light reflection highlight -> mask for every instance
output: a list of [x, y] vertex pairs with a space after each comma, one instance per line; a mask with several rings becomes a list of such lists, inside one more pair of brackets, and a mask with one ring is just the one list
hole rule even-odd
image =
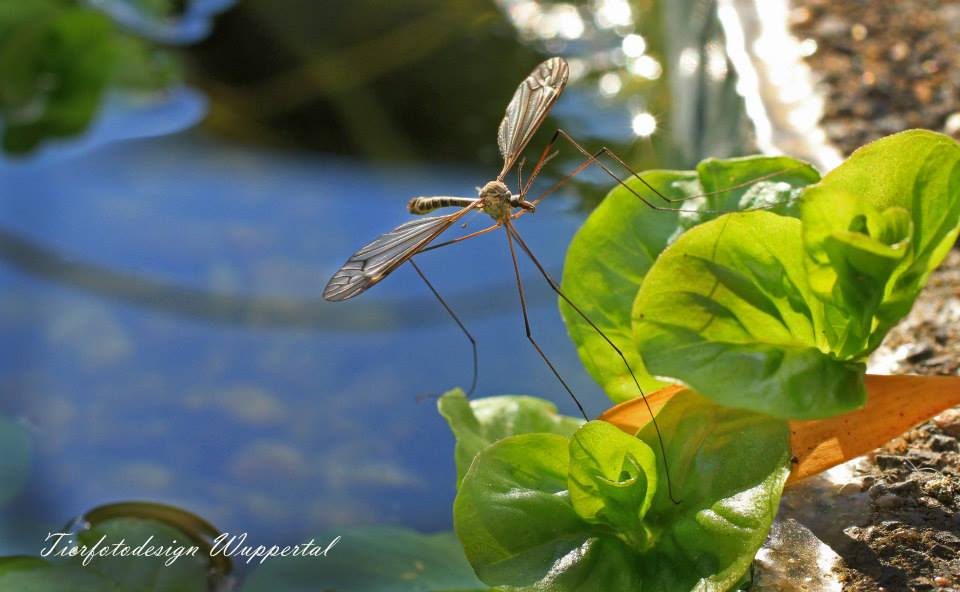
[[622, 88], [622, 79], [616, 72], [607, 72], [600, 77], [598, 84], [599, 92], [606, 97], [611, 97], [619, 93]]
[[635, 58], [643, 55], [646, 50], [646, 42], [642, 36], [635, 34], [629, 34], [622, 40], [622, 51], [626, 56]]
[[631, 62], [629, 69], [633, 73], [649, 80], [657, 80], [662, 74], [662, 67], [658, 61], [649, 55], [644, 55]]
[[647, 137], [653, 134], [657, 128], [657, 122], [655, 117], [651, 114], [647, 112], [640, 112], [633, 116], [631, 123], [631, 127], [634, 134], [640, 137]]
[[629, 26], [633, 24], [632, 10], [627, 0], [600, 0], [595, 4], [594, 15], [594, 19], [598, 27], [605, 29], [610, 28]]

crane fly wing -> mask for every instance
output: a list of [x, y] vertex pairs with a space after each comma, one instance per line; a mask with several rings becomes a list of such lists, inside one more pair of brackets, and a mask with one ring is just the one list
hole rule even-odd
[[538, 65], [530, 75], [520, 84], [507, 107], [506, 112], [498, 131], [498, 145], [505, 164], [497, 180], [501, 180], [512, 167], [549, 112], [566, 85], [569, 75], [569, 66], [563, 58], [553, 57]]
[[444, 216], [424, 217], [411, 220], [380, 236], [360, 249], [345, 262], [329, 281], [324, 290], [323, 297], [329, 301], [343, 301], [358, 295], [377, 283], [438, 236], [475, 206], [471, 205], [455, 213]]

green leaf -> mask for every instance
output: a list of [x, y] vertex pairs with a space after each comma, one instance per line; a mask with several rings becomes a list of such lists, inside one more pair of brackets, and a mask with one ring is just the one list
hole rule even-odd
[[18, 4], [17, 9], [10, 1], [0, 12], [0, 76], [4, 81], [4, 89], [0, 91], [0, 112], [4, 121], [3, 144], [6, 150], [20, 153], [29, 151], [46, 138], [76, 135], [86, 129], [97, 110], [110, 77], [115, 56], [112, 40], [114, 29], [110, 19], [98, 11], [52, 0], [35, 0]]
[[[780, 496], [790, 470], [789, 431], [787, 422], [763, 415], [719, 406], [691, 391], [684, 391], [674, 396], [656, 417], [664, 438], [674, 495], [681, 503], [675, 504], [669, 499], [662, 457], [658, 455], [660, 483], [647, 519], [651, 529], [660, 535], [653, 552], [645, 557], [645, 590], [679, 590], [718, 591], [733, 588], [748, 570], [754, 556], [766, 537], [778, 509]], [[657, 436], [651, 423], [640, 431], [639, 437], [651, 446], [656, 446]]]
[[462, 548], [453, 533], [422, 534], [407, 529], [383, 527], [369, 527], [325, 534], [316, 539], [323, 547], [340, 535], [340, 539], [325, 556], [313, 558], [293, 557], [271, 559], [255, 570], [246, 580], [242, 592], [314, 592], [319, 590], [362, 592], [434, 592], [460, 590], [488, 590], [477, 578], [464, 556]]
[[860, 148], [844, 163], [807, 192], [803, 199], [804, 238], [808, 257], [808, 266], [814, 275], [817, 292], [827, 302], [832, 349], [845, 358], [863, 358], [878, 346], [889, 329], [907, 313], [932, 272], [956, 241], [960, 227], [960, 144], [944, 135], [922, 130], [912, 130], [887, 137]]
[[804, 263], [800, 220], [762, 211], [729, 214], [688, 231], [662, 255], [647, 276], [632, 309], [637, 347], [652, 373], [676, 378], [718, 403], [732, 407], [754, 410], [785, 418], [807, 418], [827, 416], [856, 408], [864, 402], [863, 364], [835, 360], [827, 352], [822, 305], [809, 286]]
[[641, 431], [639, 447], [592, 421], [570, 439], [558, 435], [532, 434], [510, 437], [489, 446], [479, 454], [464, 479], [454, 506], [455, 529], [477, 574], [490, 586], [522, 586], [554, 592], [729, 590], [741, 580], [771, 525], [789, 469], [788, 430], [785, 422], [754, 413], [722, 408], [688, 391], [675, 396], [658, 415], [671, 470], [670, 477], [681, 502], [678, 506], [669, 501], [662, 459], [657, 466], [658, 476], [646, 482], [654, 497], [646, 512], [647, 493], [636, 507], [646, 536], [643, 545], [635, 545], [637, 521], [588, 521], [575, 510], [573, 498], [588, 517], [604, 517], [604, 510], [594, 512], [590, 488], [581, 486], [587, 475], [614, 475], [641, 465], [644, 473], [654, 470], [647, 455], [658, 439], [647, 430]]
[[469, 400], [461, 389], [454, 389], [444, 394], [438, 401], [438, 410], [447, 421], [456, 439], [455, 459], [459, 484], [474, 458], [480, 450], [500, 439], [514, 435], [539, 432], [571, 435], [584, 423], [580, 419], [559, 415], [555, 406], [546, 400], [525, 396], [500, 396]]
[[652, 503], [657, 484], [656, 460], [653, 450], [639, 439], [624, 433], [610, 423], [594, 421], [587, 424], [574, 435], [570, 444], [570, 460], [568, 484], [572, 506], [579, 516], [589, 523], [606, 525], [624, 533], [626, 542], [636, 550], [643, 551], [648, 546], [650, 536], [643, 524], [643, 519]]
[[[84, 568], [100, 574], [108, 581], [127, 592], [206, 592], [210, 556], [201, 547], [191, 556], [184, 555], [167, 565], [168, 557], [96, 557]], [[159, 522], [135, 518], [116, 518], [99, 523], [77, 535], [78, 544], [91, 547], [103, 538], [102, 546], [113, 544], [122, 540], [132, 547], [145, 543], [159, 547], [174, 549], [195, 548], [193, 543], [183, 532]], [[74, 561], [79, 564], [83, 559], [78, 557]]]
[[820, 180], [820, 175], [811, 165], [789, 157], [748, 156], [739, 158], [723, 159], [708, 158], [698, 164], [697, 171], [703, 192], [708, 195], [701, 209], [708, 211], [702, 221], [710, 220], [723, 213], [750, 209], [763, 208], [785, 215], [798, 216], [797, 200], [804, 188]]
[[[808, 165], [787, 157], [750, 157], [724, 160], [710, 159], [702, 162], [696, 171], [650, 171], [643, 173], [643, 178], [663, 195], [676, 202], [671, 204], [658, 197], [637, 178], [629, 178], [628, 185], [654, 205], [675, 210], [656, 211], [618, 184], [593, 212], [571, 242], [564, 265], [563, 288], [568, 296], [622, 351], [644, 390], [653, 390], [665, 385], [647, 372], [634, 344], [630, 323], [630, 311], [642, 281], [659, 254], [686, 229], [714, 218], [725, 210], [783, 204], [780, 209], [788, 213], [795, 209], [792, 203], [800, 188], [819, 180], [819, 175]], [[603, 338], [562, 300], [560, 306], [568, 331], [586, 368], [614, 402], [635, 398], [639, 394], [624, 362]], [[710, 196], [689, 199], [710, 191]]]
[[481, 580], [491, 585], [530, 585], [544, 575], [545, 569], [584, 544], [586, 525], [571, 506], [567, 489], [567, 475], [569, 460], [569, 438], [554, 434], [525, 434], [502, 439], [481, 451], [465, 476], [454, 504], [454, 527], [463, 545], [468, 559]]
[[19, 558], [5, 558], [0, 561], [0, 590], [7, 591], [54, 592], [127, 592], [106, 580], [96, 573], [80, 566], [51, 564], [39, 559], [31, 558], [27, 559]]
[[170, 53], [147, 42], [120, 31], [106, 14], [70, 0], [0, 0], [0, 105], [0, 125], [3, 147], [8, 152], [20, 154], [31, 152], [44, 141], [75, 136], [87, 130], [99, 111], [108, 88], [117, 87], [127, 90], [152, 91], [162, 89], [179, 79], [179, 70]]

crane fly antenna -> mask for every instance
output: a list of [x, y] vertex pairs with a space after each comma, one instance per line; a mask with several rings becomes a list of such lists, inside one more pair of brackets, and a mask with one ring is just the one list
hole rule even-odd
[[521, 279], [513, 240], [513, 236], [510, 231], [511, 227], [508, 218], [504, 225], [516, 279], [525, 329], [526, 336], [535, 349], [557, 379], [576, 404], [585, 421], [590, 421], [582, 405], [567, 383], [559, 373], [554, 365], [546, 355], [533, 337], [526, 306], [525, 293]]
[[622, 351], [583, 311], [567, 297], [558, 284], [550, 275], [536, 257], [512, 224], [507, 223], [505, 227], [508, 237], [512, 237], [534, 264], [554, 292], [565, 302], [606, 341], [621, 359], [631, 376], [639, 393], [647, 408], [656, 432], [663, 459], [667, 482], [668, 496], [675, 505], [681, 503], [674, 496], [664, 441], [653, 411], [639, 382], [633, 370]]
[[427, 286], [452, 319], [453, 319], [470, 342], [472, 350], [472, 359], [473, 371], [471, 385], [467, 393], [468, 397], [474, 393], [478, 378], [478, 354], [477, 343], [475, 339], [455, 312], [447, 303], [428, 279], [421, 269], [411, 257], [409, 263]]

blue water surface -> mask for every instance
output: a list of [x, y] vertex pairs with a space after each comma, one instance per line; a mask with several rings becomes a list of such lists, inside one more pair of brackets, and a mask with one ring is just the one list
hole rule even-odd
[[[30, 474], [23, 492], [1, 510], [0, 553], [36, 553], [45, 532], [96, 505], [130, 499], [161, 501], [193, 510], [224, 530], [249, 532], [254, 540], [272, 544], [302, 541], [325, 529], [372, 524], [400, 525], [427, 531], [450, 529], [454, 489], [453, 440], [432, 399], [417, 400], [470, 382], [469, 345], [411, 269], [405, 267], [356, 300], [330, 304], [320, 298], [326, 280], [357, 247], [409, 218], [404, 206], [411, 195], [470, 194], [496, 172], [440, 166], [384, 167], [328, 156], [295, 154], [234, 146], [191, 132], [165, 138], [114, 143], [79, 155], [2, 165], [0, 169], [0, 322], [0, 412], [24, 425], [34, 445]], [[534, 394], [555, 401], [563, 413], [575, 414], [575, 407], [526, 340], [504, 234], [497, 232], [422, 256], [421, 265], [479, 340], [481, 371], [477, 394]], [[594, 416], [609, 404], [583, 369], [561, 322], [554, 297], [527, 261], [522, 261], [534, 333]], [[520, 230], [546, 266], [559, 277], [566, 246], [584, 216], [574, 210], [572, 196], [557, 193], [521, 221]], [[487, 220], [480, 214], [468, 219], [468, 231], [480, 229]]]

